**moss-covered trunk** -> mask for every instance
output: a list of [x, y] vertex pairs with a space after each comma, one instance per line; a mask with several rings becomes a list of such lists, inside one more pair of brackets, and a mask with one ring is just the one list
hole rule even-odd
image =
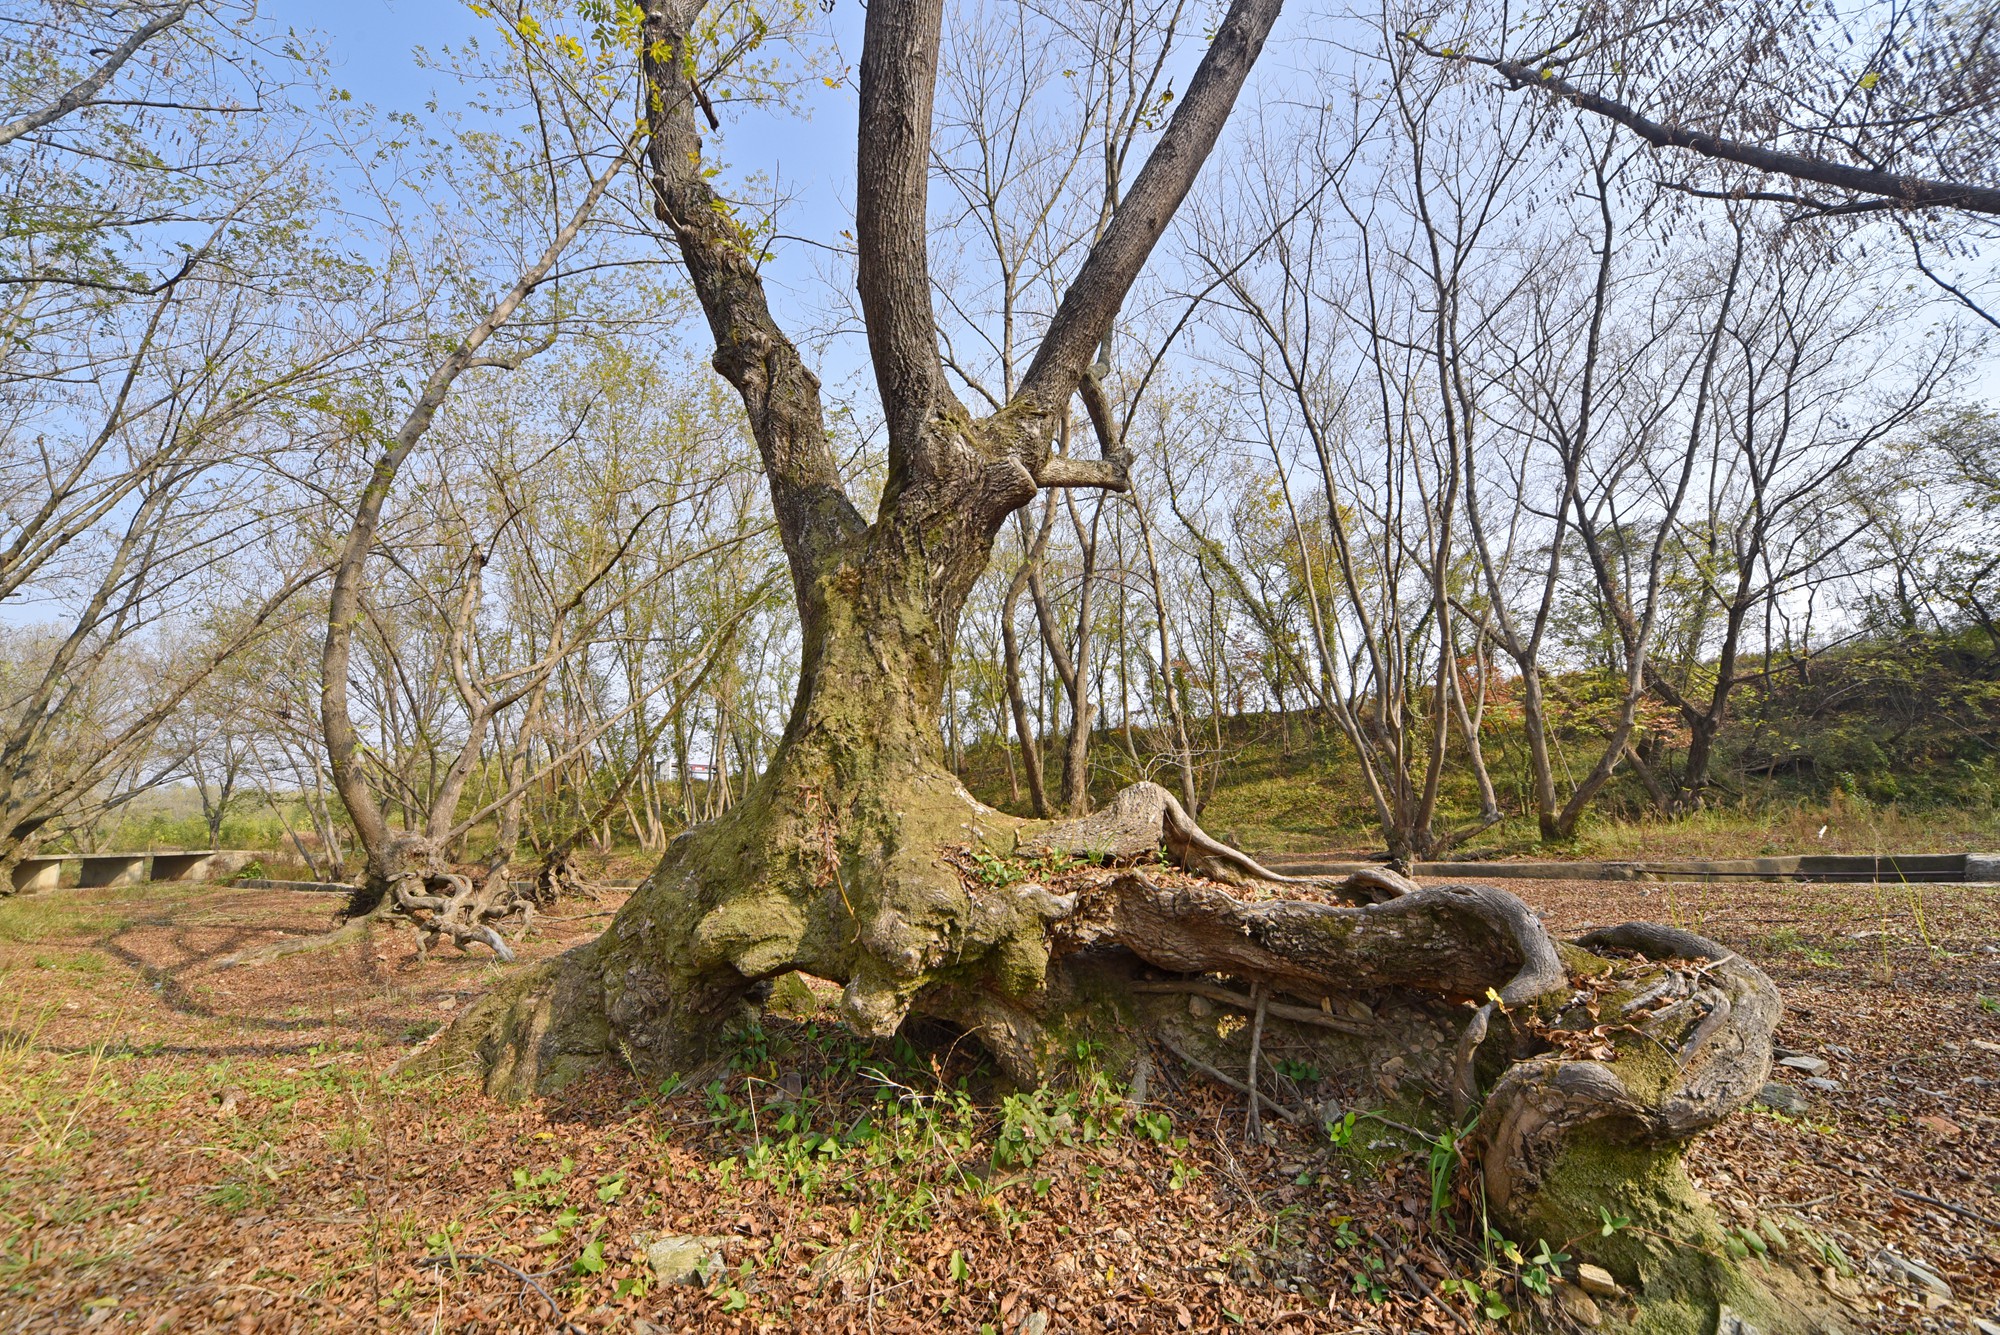
[[707, 1056], [716, 1038], [757, 1004], [766, 981], [795, 969], [842, 984], [847, 1021], [865, 1035], [893, 1033], [919, 991], [934, 983], [977, 978], [982, 988], [1023, 994], [1041, 986], [1047, 961], [1042, 922], [1032, 904], [1000, 891], [975, 895], [940, 856], [943, 848], [1006, 833], [1013, 821], [971, 799], [946, 766], [936, 719], [946, 638], [930, 596], [935, 570], [871, 543], [820, 581], [805, 634], [799, 694], [773, 761], [743, 801], [724, 816], [681, 836], [600, 940], [518, 980], [475, 1018], [491, 1088], [517, 1095], [550, 1088], [613, 1056], [645, 1075], [686, 1068]]

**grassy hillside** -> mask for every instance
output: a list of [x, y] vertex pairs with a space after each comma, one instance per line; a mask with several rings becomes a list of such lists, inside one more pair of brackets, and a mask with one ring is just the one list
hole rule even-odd
[[[1551, 852], [1580, 857], [1742, 856], [1786, 852], [1958, 851], [2000, 848], [2000, 656], [1984, 635], [1969, 633], [1866, 640], [1743, 686], [1732, 696], [1730, 720], [1719, 739], [1715, 781], [1704, 810], [1673, 822], [1659, 818], [1630, 774], [1613, 781], [1575, 842], [1557, 851], [1541, 847], [1530, 814], [1522, 737], [1503, 707], [1485, 742], [1487, 763], [1510, 819], [1476, 837], [1474, 847], [1512, 854]], [[1376, 850], [1381, 845], [1353, 752], [1338, 734], [1297, 713], [1244, 715], [1225, 721], [1214, 790], [1201, 815], [1204, 826], [1256, 851]], [[1105, 731], [1094, 739], [1091, 793], [1099, 800], [1139, 777], [1174, 785], [1170, 773], [1134, 764], [1122, 737]], [[1003, 809], [1027, 815], [1025, 793], [1016, 799], [1002, 750], [990, 742], [967, 751], [965, 780], [977, 797]], [[1477, 810], [1476, 793], [1460, 756], [1453, 755], [1445, 782], [1441, 828], [1469, 819]], [[1595, 759], [1594, 736], [1579, 725], [1557, 731], [1558, 758], [1581, 769]], [[1059, 738], [1045, 744], [1051, 789], [1059, 783]], [[1668, 737], [1667, 771], [1676, 763]]]

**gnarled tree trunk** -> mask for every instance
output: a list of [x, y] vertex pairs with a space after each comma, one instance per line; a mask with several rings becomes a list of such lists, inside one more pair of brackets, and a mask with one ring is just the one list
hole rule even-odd
[[[1125, 486], [1122, 464], [1052, 456], [1051, 436], [1128, 287], [1207, 153], [1276, 13], [1277, 0], [1234, 0], [1159, 143], [1077, 275], [1013, 401], [975, 420], [945, 387], [930, 314], [923, 192], [942, 0], [875, 0], [867, 7], [856, 218], [860, 292], [889, 432], [889, 471], [877, 519], [865, 523], [843, 492], [820, 412], [819, 386], [769, 314], [750, 243], [703, 176], [684, 58], [700, 0], [646, 0], [655, 211], [676, 237], [717, 342], [715, 364], [744, 398], [793, 574], [801, 628], [800, 688], [777, 753], [737, 807], [681, 836], [598, 941], [521, 972], [466, 1013], [420, 1060], [433, 1067], [476, 1066], [492, 1093], [526, 1097], [614, 1062], [655, 1079], [716, 1057], [732, 1021], [752, 1015], [772, 981], [795, 970], [840, 983], [845, 1019], [863, 1035], [889, 1035], [913, 1010], [943, 1016], [976, 1034], [1017, 1081], [1057, 1076], [1065, 1037], [1082, 1025], [1220, 1045], [1227, 1033], [1174, 1037], [1161, 1003], [1176, 989], [1236, 995], [1209, 974], [1247, 980], [1275, 1016], [1363, 1045], [1382, 1073], [1406, 1071], [1443, 1126], [1481, 1105], [1481, 1175], [1499, 1220], [1562, 1244], [1606, 1202], [1644, 1219], [1666, 1249], [1707, 1236], [1675, 1158], [1686, 1138], [1747, 1100], [1766, 1074], [1777, 998], [1758, 971], [1699, 939], [1647, 928], [1582, 946], [1558, 946], [1518, 899], [1488, 888], [1419, 889], [1379, 872], [1335, 888], [1298, 883], [1303, 899], [1250, 903], [1212, 887], [1105, 867], [1063, 888], [962, 877], [947, 853], [974, 844], [1005, 853], [1030, 845], [1130, 859], [1164, 846], [1186, 869], [1229, 882], [1288, 883], [1203, 834], [1164, 789], [1138, 784], [1103, 813], [1051, 828], [1018, 821], [976, 803], [949, 771], [937, 722], [952, 630], [1003, 521], [1046, 486]], [[1724, 1260], [1675, 1268], [1671, 1298], [1708, 1311], [1756, 1292]], [[1620, 1275], [1650, 1302], [1654, 1260], [1625, 1258]], [[1683, 966], [1611, 958], [1630, 948], [1691, 957]], [[1630, 1001], [1619, 1035], [1606, 1040], [1593, 1017]], [[1372, 1018], [1330, 1012], [1339, 995]]]

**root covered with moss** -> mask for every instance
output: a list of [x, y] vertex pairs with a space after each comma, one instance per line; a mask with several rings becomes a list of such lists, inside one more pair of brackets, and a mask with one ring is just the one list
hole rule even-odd
[[[1272, 1115], [1318, 1123], [1328, 1110], [1287, 1106], [1273, 1094], [1255, 1051], [1261, 1033], [1304, 1035], [1426, 1126], [1462, 1145], [1491, 1225], [1525, 1245], [1541, 1239], [1606, 1268], [1625, 1292], [1609, 1315], [1634, 1329], [1710, 1331], [1727, 1311], [1767, 1334], [1823, 1328], [1738, 1262], [1680, 1165], [1688, 1140], [1750, 1102], [1768, 1074], [1779, 996], [1759, 969], [1703, 937], [1637, 923], [1557, 943], [1522, 901], [1490, 886], [1415, 886], [1386, 874], [1332, 884], [1278, 878], [1203, 834], [1170, 797], [1148, 784], [1126, 792], [1107, 813], [1063, 826], [1029, 826], [979, 805], [946, 775], [910, 771], [834, 808], [825, 794], [840, 790], [823, 747], [783, 758], [730, 816], [684, 835], [599, 941], [521, 973], [469, 1011], [422, 1060], [477, 1069], [492, 1094], [516, 1098], [550, 1090], [608, 1063], [650, 1079], [694, 1071], [717, 1057], [731, 1026], [755, 1018], [774, 980], [798, 971], [842, 985], [841, 1014], [862, 1035], [887, 1036], [913, 1013], [939, 1017], [979, 1039], [1017, 1084], [1060, 1080], [1081, 1037], [1135, 1061], [1155, 1042]], [[1240, 1016], [1234, 1027], [1189, 1020], [1189, 998], [1203, 997]], [[1158, 869], [1157, 852], [1203, 873]]]

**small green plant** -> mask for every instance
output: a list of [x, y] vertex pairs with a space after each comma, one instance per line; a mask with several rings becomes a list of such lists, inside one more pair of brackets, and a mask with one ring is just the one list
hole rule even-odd
[[554, 1246], [560, 1244], [568, 1236], [569, 1232], [579, 1221], [581, 1217], [580, 1211], [572, 1207], [566, 1207], [558, 1212], [549, 1228], [533, 1239], [532, 1245], [538, 1247]]
[[1032, 876], [1044, 878], [1061, 874], [1085, 861], [1098, 861], [1098, 859], [1080, 859], [1062, 850], [1051, 850], [1036, 857], [998, 855], [986, 848], [974, 848], [971, 853], [980, 881], [988, 886], [1004, 887], [1026, 880]]
[[1979, 995], [1976, 999], [1978, 1007], [1983, 1013], [2000, 1015], [2000, 998], [1996, 998]]
[[521, 1167], [513, 1170], [510, 1178], [511, 1186], [494, 1192], [490, 1198], [495, 1204], [514, 1207], [522, 1211], [543, 1208], [554, 1208], [563, 1205], [563, 1193], [555, 1189], [574, 1169], [574, 1160], [564, 1155], [557, 1164], [537, 1171]]
[[1431, 1202], [1430, 1216], [1434, 1220], [1449, 1202], [1453, 1179], [1462, 1157], [1460, 1146], [1463, 1137], [1472, 1130], [1469, 1124], [1465, 1129], [1446, 1129], [1429, 1142], [1428, 1164]]
[[731, 1054], [731, 1066], [740, 1071], [752, 1071], [763, 1067], [770, 1061], [770, 1038], [760, 1023], [752, 1022], [744, 1025], [733, 1033], [734, 1050]]
[[1544, 1238], [1537, 1243], [1537, 1249], [1520, 1273], [1520, 1280], [1524, 1286], [1545, 1297], [1551, 1295], [1553, 1283], [1561, 1274], [1561, 1266], [1570, 1259], [1569, 1253], [1552, 1250]]
[[1512, 1314], [1512, 1310], [1497, 1291], [1469, 1278], [1448, 1278], [1439, 1285], [1441, 1292], [1448, 1294], [1455, 1293], [1461, 1294], [1487, 1319], [1495, 1321], [1503, 1320]]
[[600, 1275], [609, 1266], [604, 1256], [604, 1239], [600, 1236], [591, 1239], [580, 1254], [572, 1263], [572, 1273], [580, 1277]]
[[[1520, 1246], [1488, 1226], [1486, 1232], [1485, 1251], [1489, 1260], [1503, 1262], [1514, 1269], [1518, 1283], [1524, 1288], [1545, 1297], [1551, 1295], [1554, 1281], [1561, 1277], [1561, 1267], [1572, 1258], [1567, 1252], [1552, 1249], [1546, 1239], [1539, 1239], [1532, 1254], [1524, 1254]], [[1617, 1216], [1607, 1216], [1605, 1222], [1609, 1223]]]
[[1315, 1084], [1322, 1078], [1322, 1073], [1316, 1066], [1287, 1058], [1279, 1060], [1275, 1065], [1278, 1073], [1302, 1085]]
[[1737, 1226], [1727, 1231], [1724, 1236], [1724, 1246], [1729, 1255], [1736, 1259], [1745, 1259], [1753, 1254], [1759, 1257], [1767, 1256], [1771, 1247], [1763, 1236], [1749, 1226]]
[[975, 848], [972, 853], [980, 881], [984, 884], [1002, 887], [1012, 884], [1025, 876], [1025, 870], [1011, 859], [995, 854], [985, 848]]
[[1351, 1111], [1325, 1123], [1325, 1130], [1330, 1142], [1337, 1148], [1346, 1149], [1351, 1147], [1358, 1121], [1358, 1115]]
[[1350, 1279], [1351, 1292], [1359, 1296], [1364, 1296], [1374, 1303], [1382, 1303], [1387, 1299], [1386, 1265], [1380, 1257], [1368, 1253], [1357, 1258], [1356, 1268]]

